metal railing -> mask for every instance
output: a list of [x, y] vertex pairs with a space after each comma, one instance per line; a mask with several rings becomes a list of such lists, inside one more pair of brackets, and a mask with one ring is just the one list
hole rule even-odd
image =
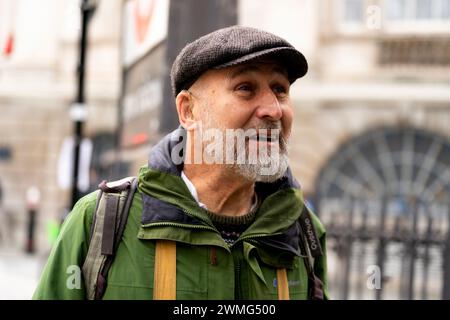
[[[448, 299], [450, 295], [450, 237], [448, 231], [450, 204], [446, 203], [429, 206], [411, 197], [401, 213], [395, 210], [395, 205], [399, 200], [384, 198], [369, 202], [358, 199], [347, 199], [336, 206], [336, 200], [332, 211], [324, 198], [318, 212], [327, 230], [328, 240], [328, 251], [335, 260], [332, 264], [335, 269], [331, 270], [330, 288], [337, 299]], [[380, 288], [369, 288], [368, 283], [370, 276], [367, 272], [369, 266], [376, 266], [380, 273]]]

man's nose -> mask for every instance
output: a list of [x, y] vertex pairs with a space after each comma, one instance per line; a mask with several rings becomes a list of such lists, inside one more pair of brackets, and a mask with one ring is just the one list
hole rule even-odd
[[265, 89], [260, 94], [260, 99], [258, 99], [258, 106], [256, 111], [256, 115], [258, 118], [271, 120], [276, 121], [280, 120], [282, 116], [282, 110], [278, 99], [274, 92], [270, 89]]

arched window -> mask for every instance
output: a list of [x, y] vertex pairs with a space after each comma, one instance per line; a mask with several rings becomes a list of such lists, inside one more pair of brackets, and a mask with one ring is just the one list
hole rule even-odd
[[[316, 200], [319, 214], [328, 231], [330, 242], [331, 256], [335, 255], [336, 259], [331, 262], [336, 274], [336, 279], [330, 279], [336, 295], [341, 298], [388, 298], [415, 299], [440, 298], [448, 285], [449, 262], [442, 259], [449, 254], [443, 255], [448, 234], [450, 199], [450, 144], [448, 140], [436, 134], [412, 128], [377, 128], [347, 142], [332, 156], [319, 175], [316, 184]], [[380, 269], [381, 289], [369, 288], [367, 270], [371, 265]]]

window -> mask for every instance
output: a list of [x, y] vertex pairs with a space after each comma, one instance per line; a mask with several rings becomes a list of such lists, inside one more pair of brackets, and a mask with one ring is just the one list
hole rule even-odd
[[384, 2], [387, 12], [387, 19], [392, 21], [411, 20], [417, 20], [421, 21], [450, 20], [450, 0], [385, 0]]
[[363, 0], [345, 0], [344, 7], [344, 18], [345, 22], [361, 22], [363, 19]]
[[333, 1], [333, 3], [336, 3], [335, 17], [338, 22], [338, 26], [339, 32], [346, 34], [360, 34], [365, 32], [366, 18], [366, 11], [368, 0], [342, 0], [338, 1]]

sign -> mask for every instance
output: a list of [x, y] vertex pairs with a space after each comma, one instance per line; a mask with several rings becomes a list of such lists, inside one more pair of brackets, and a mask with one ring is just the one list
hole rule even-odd
[[4, 0], [0, 2], [0, 56], [7, 57], [11, 55], [13, 51], [14, 45], [14, 34], [13, 30], [14, 24], [14, 12], [15, 14], [14, 6], [15, 4], [13, 0]]
[[128, 0], [124, 6], [124, 10], [123, 53], [123, 63], [125, 67], [128, 67], [147, 53], [167, 37], [169, 8], [169, 0]]

